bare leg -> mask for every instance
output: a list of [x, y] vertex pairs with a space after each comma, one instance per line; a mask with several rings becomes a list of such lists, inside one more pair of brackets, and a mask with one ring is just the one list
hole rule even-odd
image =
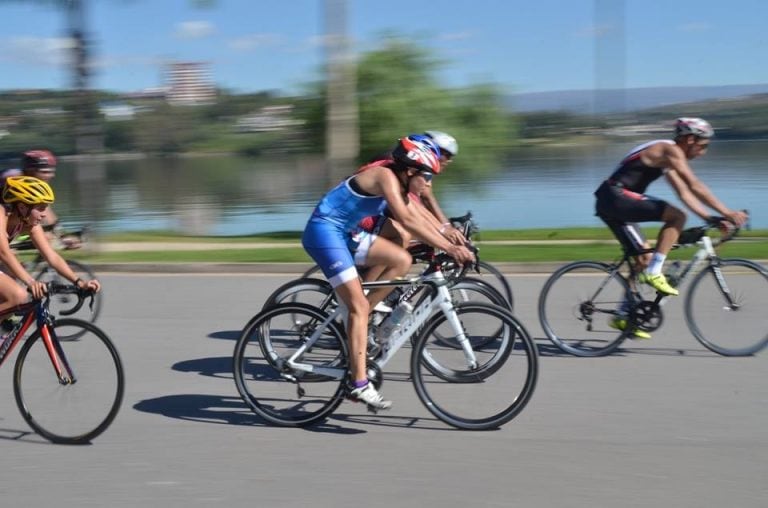
[[667, 254], [678, 239], [686, 221], [686, 217], [684, 212], [674, 206], [668, 205], [664, 211], [662, 218], [664, 224], [659, 233], [655, 251], [661, 254]]
[[350, 371], [353, 381], [362, 381], [367, 378], [366, 369], [367, 330], [370, 307], [364, 294], [360, 280], [356, 278], [335, 288], [335, 292], [346, 306], [349, 312], [347, 323], [347, 334], [349, 339], [350, 359]]
[[[369, 280], [388, 280], [401, 277], [407, 274], [412, 264], [412, 259], [410, 254], [406, 250], [392, 242], [386, 238], [380, 237], [374, 242], [369, 251], [366, 261], [367, 264], [373, 267], [368, 274], [379, 271], [377, 279], [366, 279]], [[367, 296], [371, 308], [382, 300], [392, 291], [392, 287], [383, 287], [371, 291]]]

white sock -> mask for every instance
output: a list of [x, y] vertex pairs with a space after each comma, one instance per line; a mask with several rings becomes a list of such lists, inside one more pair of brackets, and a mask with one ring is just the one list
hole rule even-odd
[[662, 273], [663, 264], [667, 256], [658, 252], [654, 252], [651, 260], [648, 266], [645, 270], [646, 274], [653, 275], [657, 275]]

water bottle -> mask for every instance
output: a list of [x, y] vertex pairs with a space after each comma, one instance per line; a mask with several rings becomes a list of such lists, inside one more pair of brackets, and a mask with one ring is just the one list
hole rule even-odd
[[672, 287], [677, 287], [680, 281], [680, 277], [682, 269], [682, 265], [681, 262], [676, 260], [677, 261], [672, 262], [667, 271], [665, 275], [668, 282]]
[[377, 338], [380, 343], [385, 343], [389, 338], [401, 325], [408, 315], [412, 314], [413, 310], [413, 306], [408, 301], [403, 301], [395, 308], [388, 318], [383, 321], [377, 332]]

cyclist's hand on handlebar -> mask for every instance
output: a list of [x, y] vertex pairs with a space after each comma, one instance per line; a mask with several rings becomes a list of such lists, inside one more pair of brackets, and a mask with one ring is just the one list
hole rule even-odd
[[463, 245], [453, 245], [451, 249], [447, 253], [458, 263], [463, 266], [464, 264], [471, 263], [475, 262], [475, 254], [469, 249]]
[[738, 210], [740, 211], [732, 211], [726, 214], [726, 219], [738, 227], [742, 227], [746, 224], [749, 218], [748, 214], [744, 211]]
[[450, 241], [453, 245], [466, 245], [467, 240], [461, 232], [461, 231], [448, 224], [442, 232], [443, 236]]
[[100, 291], [101, 286], [98, 280], [94, 279], [87, 281], [80, 279], [75, 284], [81, 289], [85, 289], [96, 293]]
[[41, 300], [47, 293], [47, 287], [45, 283], [36, 280], [27, 285], [28, 292], [32, 295], [33, 299], [37, 300]]

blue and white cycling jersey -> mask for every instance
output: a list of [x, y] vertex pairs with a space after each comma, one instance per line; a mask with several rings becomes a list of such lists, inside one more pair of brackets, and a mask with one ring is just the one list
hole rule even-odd
[[354, 176], [346, 179], [326, 194], [315, 208], [305, 228], [302, 239], [302, 243], [306, 251], [318, 264], [334, 288], [358, 276], [353, 257], [348, 246], [353, 232], [362, 219], [369, 216], [381, 214], [386, 206], [386, 200], [381, 196], [364, 195], [353, 189], [350, 183]]

